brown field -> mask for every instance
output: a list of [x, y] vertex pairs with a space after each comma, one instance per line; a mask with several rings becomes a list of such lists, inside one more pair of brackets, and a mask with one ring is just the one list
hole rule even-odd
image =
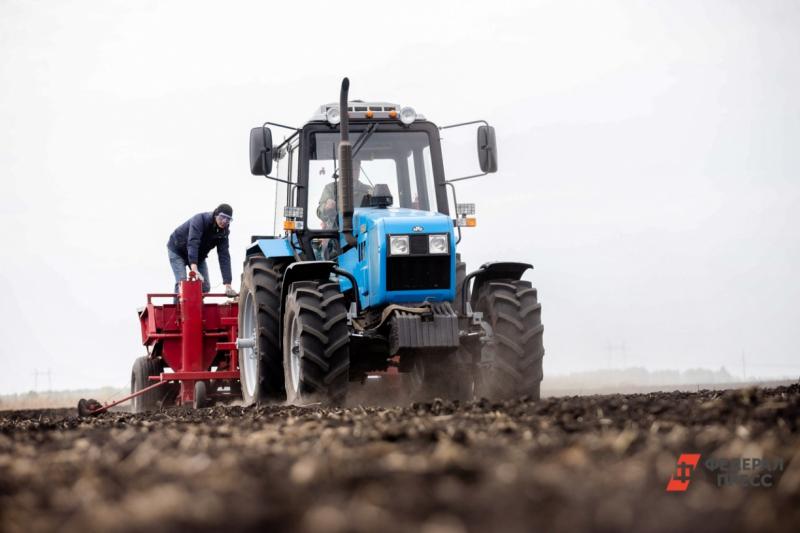
[[[800, 531], [800, 385], [776, 388], [547, 398], [537, 403], [523, 399], [495, 404], [483, 401], [461, 406], [445, 402], [389, 407], [331, 408], [278, 406], [208, 408], [198, 411], [178, 409], [144, 415], [111, 412], [92, 419], [78, 419], [71, 408], [0, 412], [0, 531], [310, 531], [319, 532], [420, 530], [430, 533], [494, 531]], [[703, 460], [742, 457], [781, 458], [784, 469], [774, 473], [772, 487], [717, 487], [714, 475], [702, 468], [695, 472], [686, 493], [664, 491], [680, 453], [699, 452]]]

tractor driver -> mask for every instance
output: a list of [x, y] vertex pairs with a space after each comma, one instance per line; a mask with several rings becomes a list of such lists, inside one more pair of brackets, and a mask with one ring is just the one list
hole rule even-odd
[[202, 290], [206, 293], [210, 291], [210, 284], [206, 257], [212, 249], [216, 248], [226, 296], [232, 296], [237, 294], [231, 286], [232, 277], [229, 250], [229, 227], [232, 220], [232, 206], [222, 203], [212, 212], [198, 213], [174, 230], [167, 243], [169, 260], [174, 274], [175, 281], [174, 292], [178, 292], [180, 281], [186, 279], [186, 267], [198, 274], [202, 282]]
[[[322, 192], [317, 210], [317, 215], [321, 219], [323, 229], [336, 229], [338, 226], [338, 215], [336, 201], [337, 201], [335, 185], [336, 185], [336, 180], [325, 185]], [[373, 193], [373, 188], [371, 184], [364, 183], [361, 179], [361, 175], [365, 173], [361, 169], [361, 160], [358, 159], [353, 161], [353, 167], [359, 169], [359, 175], [354, 184], [354, 207], [359, 207], [365, 195]]]

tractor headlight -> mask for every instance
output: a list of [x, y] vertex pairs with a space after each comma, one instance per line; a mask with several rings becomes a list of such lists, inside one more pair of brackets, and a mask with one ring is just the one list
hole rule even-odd
[[335, 125], [339, 124], [341, 118], [340, 116], [340, 112], [338, 107], [329, 107], [326, 112], [326, 117], [329, 124]]
[[406, 235], [401, 235], [399, 236], [390, 236], [389, 243], [389, 251], [390, 255], [409, 255], [409, 237]]
[[448, 244], [448, 234], [430, 234], [429, 237], [429, 254], [443, 254], [448, 253], [449, 249]]
[[416, 119], [416, 113], [414, 109], [410, 107], [403, 107], [400, 112], [400, 119], [403, 124], [408, 125], [412, 124]]

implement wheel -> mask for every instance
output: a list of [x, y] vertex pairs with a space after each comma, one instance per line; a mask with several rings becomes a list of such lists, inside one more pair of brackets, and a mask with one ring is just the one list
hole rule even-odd
[[193, 407], [197, 409], [205, 407], [209, 405], [209, 401], [207, 391], [207, 385], [205, 381], [197, 381], [194, 385], [194, 396]]
[[292, 284], [285, 306], [284, 325], [283, 360], [287, 402], [301, 404], [319, 401], [329, 404], [340, 405], [344, 403], [349, 385], [349, 335], [344, 297], [337, 282], [300, 281]]
[[243, 400], [245, 405], [270, 400], [280, 401], [285, 398], [282, 356], [279, 347], [280, 331], [280, 319], [279, 315], [282, 281], [285, 264], [272, 261], [261, 256], [254, 256], [247, 259], [243, 275], [239, 301], [239, 313], [240, 337], [254, 339], [253, 348], [241, 348], [239, 352], [239, 361]]
[[[151, 376], [159, 376], [163, 369], [162, 363], [158, 360], [149, 358], [144, 356], [136, 359], [132, 368], [131, 381], [131, 393], [135, 393], [157, 382], [147, 379]], [[159, 409], [159, 404], [163, 397], [165, 392], [161, 386], [133, 398], [131, 410], [134, 413], [142, 413]]]
[[526, 395], [534, 399], [540, 399], [540, 385], [543, 375], [543, 327], [541, 321], [541, 306], [538, 302], [537, 291], [528, 281], [516, 280], [499, 280], [490, 282], [480, 288], [476, 304], [476, 311], [480, 311], [493, 330], [493, 340], [482, 348], [481, 369], [478, 375], [477, 395], [494, 400], [504, 399]]

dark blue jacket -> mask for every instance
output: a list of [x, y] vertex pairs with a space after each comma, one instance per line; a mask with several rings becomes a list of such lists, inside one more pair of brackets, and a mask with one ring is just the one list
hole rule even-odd
[[198, 264], [204, 260], [212, 249], [217, 248], [217, 254], [224, 284], [230, 284], [232, 279], [231, 266], [229, 251], [229, 230], [220, 228], [215, 223], [211, 212], [197, 214], [178, 227], [171, 235], [168, 242], [168, 248], [179, 255], [189, 264]]

